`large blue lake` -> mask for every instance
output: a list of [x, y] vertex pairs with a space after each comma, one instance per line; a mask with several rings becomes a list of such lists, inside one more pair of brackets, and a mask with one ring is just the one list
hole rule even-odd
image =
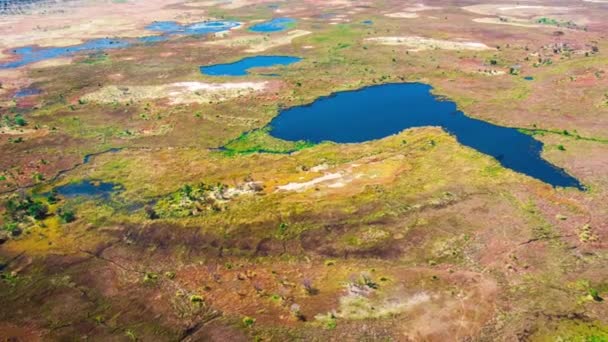
[[513, 128], [497, 126], [490, 123], [465, 116], [453, 102], [439, 99], [432, 95], [430, 86], [419, 83], [402, 83], [373, 86], [353, 91], [340, 92], [317, 100], [311, 104], [283, 110], [269, 125], [271, 136], [290, 141], [304, 140], [314, 142], [332, 141], [339, 143], [357, 143], [382, 138], [409, 128], [428, 126], [439, 126], [455, 136], [460, 143], [497, 159], [503, 166], [532, 177], [554, 186], [583, 188], [578, 180], [540, 157], [544, 145], [539, 141]]
[[296, 20], [292, 18], [274, 18], [274, 19], [264, 22], [256, 24], [250, 27], [249, 30], [253, 32], [266, 33], [283, 31], [291, 28], [296, 24]]
[[162, 35], [140, 37], [135, 39], [114, 39], [106, 38], [89, 40], [81, 44], [64, 47], [44, 47], [42, 48], [29, 46], [17, 48], [10, 51], [17, 57], [5, 62], [0, 61], [0, 69], [4, 69], [17, 68], [29, 64], [49, 59], [66, 56], [70, 56], [82, 52], [88, 52], [128, 47], [134, 44], [149, 43], [153, 43], [166, 40], [171, 35], [199, 35], [226, 31], [240, 25], [240, 23], [232, 21], [207, 21], [186, 25], [182, 25], [175, 22], [156, 22], [146, 27], [146, 29], [162, 33]]
[[256, 56], [252, 57], [247, 57], [232, 63], [210, 65], [199, 67], [202, 74], [210, 76], [243, 76], [247, 75], [249, 70], [253, 68], [268, 67], [292, 64], [301, 61], [302, 58], [290, 56]]

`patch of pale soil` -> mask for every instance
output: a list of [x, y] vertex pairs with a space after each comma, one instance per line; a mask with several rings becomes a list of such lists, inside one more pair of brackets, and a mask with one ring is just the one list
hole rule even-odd
[[529, 5], [499, 4], [479, 4], [475, 5], [462, 7], [464, 10], [475, 13], [485, 15], [491, 15], [500, 16], [504, 15], [509, 16], [525, 17], [567, 13], [574, 8], [555, 6]]
[[420, 12], [425, 11], [441, 9], [441, 7], [427, 6], [421, 3], [405, 8], [401, 11], [392, 13], [385, 14], [385, 16], [393, 18], [402, 18], [406, 19], [417, 18], [420, 16], [415, 12]]
[[431, 301], [432, 296], [425, 292], [420, 292], [405, 298], [393, 298], [387, 299], [381, 302], [375, 302], [359, 294], [351, 294], [341, 297], [339, 310], [336, 312], [336, 316], [345, 319], [352, 319], [356, 320], [365, 319], [374, 319], [394, 316], [407, 311], [411, 310], [417, 306]]
[[326, 163], [324, 163], [315, 166], [311, 168], [310, 169], [311, 172], [319, 172], [327, 170], [329, 167], [330, 166]]
[[258, 4], [274, 2], [274, 0], [205, 0], [207, 1], [190, 2], [183, 4], [189, 7], [211, 7], [218, 6], [224, 9], [237, 9], [242, 7], [254, 5]]
[[257, 35], [248, 35], [227, 39], [217, 40], [205, 42], [204, 45], [232, 47], [246, 47], [245, 53], [259, 53], [275, 47], [291, 44], [293, 40], [299, 37], [305, 36], [311, 33], [310, 31], [298, 30], [292, 30], [283, 35], [277, 36], [270, 36], [272, 37]]
[[479, 73], [486, 76], [496, 76], [505, 75], [506, 73], [505, 71], [499, 70], [483, 70], [477, 72]]
[[200, 9], [185, 10], [170, 7], [184, 1], [182, 0], [131, 0], [123, 3], [105, 1], [89, 2], [75, 6], [62, 2], [61, 11], [24, 15], [5, 15], [0, 22], [0, 31], [2, 35], [0, 42], [0, 50], [21, 46], [33, 45], [46, 46], [66, 46], [79, 44], [88, 39], [111, 37], [136, 37], [159, 34], [145, 29], [145, 27], [155, 21], [177, 21], [183, 23], [188, 23], [205, 20], [204, 11]]
[[60, 57], [58, 58], [51, 59], [49, 60], [45, 60], [37, 62], [30, 64], [29, 68], [36, 69], [45, 68], [50, 67], [61, 66], [70, 64], [72, 62], [72, 58], [70, 57]]
[[264, 90], [267, 86], [267, 82], [214, 83], [192, 82], [179, 82], [170, 84], [143, 86], [123, 86], [111, 85], [89, 94], [82, 97], [83, 100], [92, 102], [107, 103], [138, 101], [150, 99], [170, 98], [170, 104], [207, 103], [210, 101], [222, 101]]
[[[314, 178], [310, 180], [301, 182], [291, 182], [285, 185], [276, 186], [276, 191], [292, 191], [301, 192], [314, 187], [318, 190], [329, 189], [334, 189], [346, 188], [339, 191], [357, 192], [366, 185], [371, 184], [378, 184], [392, 181], [397, 173], [410, 169], [410, 165], [404, 162], [403, 155], [399, 155], [383, 159], [364, 157], [356, 162], [342, 165], [339, 170], [334, 170], [330, 173], [326, 173], [322, 176]], [[326, 164], [320, 164], [310, 169], [311, 172], [322, 172], [331, 168]], [[325, 194], [322, 191], [317, 194]]]
[[391, 18], [399, 18], [408, 19], [417, 18], [420, 16], [416, 13], [408, 12], [397, 12], [393, 13], [389, 13], [384, 15]]
[[478, 23], [493, 24], [506, 25], [524, 27], [542, 27], [547, 25], [544, 25], [533, 23], [528, 20], [515, 18], [510, 18], [504, 17], [500, 18], [492, 17], [487, 17], [483, 18], [476, 18], [472, 20]]
[[396, 46], [401, 45], [407, 47], [409, 51], [420, 51], [434, 49], [457, 50], [471, 50], [480, 51], [493, 49], [488, 46], [480, 42], [458, 41], [441, 40], [414, 36], [401, 36], [397, 37], [393, 36], [394, 37], [381, 37], [367, 38], [366, 41], [387, 45]]
[[437, 10], [442, 8], [440, 7], [430, 6], [426, 6], [425, 4], [420, 3], [413, 6], [405, 8], [404, 10], [408, 12], [418, 12], [422, 11]]
[[12, 127], [0, 127], [0, 135], [27, 135], [36, 133], [40, 136], [48, 134], [48, 130], [44, 129], [21, 128]]
[[279, 186], [278, 185], [277, 190], [288, 191], [303, 191], [313, 187], [318, 184], [329, 181], [340, 179], [344, 176], [340, 173], [331, 173], [314, 179], [307, 182], [295, 183], [297, 182], [288, 183], [287, 185]]

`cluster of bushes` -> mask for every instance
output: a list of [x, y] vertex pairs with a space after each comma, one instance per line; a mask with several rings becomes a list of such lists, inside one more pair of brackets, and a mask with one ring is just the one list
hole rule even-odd
[[7, 200], [5, 204], [4, 223], [1, 229], [12, 234], [11, 235], [16, 236], [20, 235], [22, 231], [21, 225], [22, 226], [32, 221], [44, 219], [48, 214], [49, 209], [47, 205], [40, 201], [27, 196], [23, 196], [15, 195]]
[[[54, 192], [46, 195], [45, 201], [24, 195], [14, 195], [7, 200], [4, 205], [3, 225], [0, 227], [2, 231], [9, 233], [13, 236], [17, 236], [21, 234], [23, 229], [38, 221], [45, 219], [49, 214], [49, 206], [45, 203], [52, 204], [57, 203], [58, 200]], [[62, 223], [69, 223], [76, 220], [75, 212], [71, 209], [65, 207], [57, 209], [57, 214]]]
[[8, 115], [1, 116], [0, 124], [0, 128], [1, 126], [12, 127], [23, 127], [27, 125], [27, 122], [24, 117], [20, 114], [16, 114], [13, 116], [6, 114]]
[[210, 185], [202, 183], [193, 186], [189, 185], [185, 185], [177, 191], [165, 197], [158, 201], [152, 210], [148, 209], [147, 213], [150, 218], [165, 217], [181, 217], [196, 216], [206, 212], [221, 211], [225, 209], [221, 204], [228, 199], [224, 196], [228, 187], [222, 184]]

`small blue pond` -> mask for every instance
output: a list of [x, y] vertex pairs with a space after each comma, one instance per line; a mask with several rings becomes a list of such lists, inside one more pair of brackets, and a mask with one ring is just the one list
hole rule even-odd
[[371, 20], [366, 20], [361, 22], [363, 23], [361, 24], [369, 25], [373, 25], [373, 21]]
[[82, 197], [93, 197], [106, 199], [110, 197], [111, 194], [123, 190], [123, 187], [117, 184], [90, 180], [84, 180], [79, 182], [71, 183], [55, 188], [54, 191], [58, 194], [67, 198]]
[[244, 76], [248, 74], [249, 69], [255, 68], [276, 66], [283, 65], [289, 65], [301, 61], [302, 59], [298, 57], [288, 56], [255, 56], [253, 57], [248, 57], [232, 63], [222, 64], [217, 64], [206, 66], [201, 66], [200, 70], [202, 74], [210, 76]]
[[240, 22], [221, 20], [223, 21], [208, 21], [195, 23], [187, 25], [183, 25], [173, 21], [167, 21], [155, 22], [147, 26], [146, 29], [153, 31], [162, 32], [166, 34], [199, 35], [226, 31], [239, 26]]
[[88, 41], [82, 44], [65, 47], [51, 47], [37, 48], [29, 46], [13, 49], [12, 52], [20, 58], [16, 60], [7, 62], [0, 62], [0, 69], [17, 68], [32, 63], [38, 62], [44, 60], [65, 56], [69, 56], [79, 52], [88, 51], [113, 49], [125, 47], [130, 45], [129, 41], [118, 39], [112, 39], [102, 38]]
[[291, 28], [296, 24], [296, 20], [292, 18], [274, 18], [272, 20], [256, 24], [250, 27], [249, 30], [253, 32], [263, 32], [263, 33], [284, 31]]
[[21, 98], [30, 96], [37, 95], [41, 93], [41, 90], [36, 88], [23, 88], [16, 92], [14, 96], [12, 97], [17, 98]]
[[83, 159], [83, 163], [86, 164], [90, 162], [92, 158], [103, 154], [110, 153], [116, 153], [122, 150], [122, 148], [110, 148], [110, 149], [103, 151], [89, 154], [85, 155]]
[[295, 107], [283, 110], [269, 125], [271, 136], [290, 141], [304, 140], [314, 142], [331, 141], [341, 143], [357, 143], [382, 138], [409, 128], [428, 126], [439, 126], [455, 136], [460, 143], [494, 157], [504, 166], [552, 185], [557, 186], [583, 188], [579, 181], [540, 157], [543, 146], [541, 142], [513, 128], [503, 127], [465, 116], [453, 102], [438, 99], [430, 93], [432, 88], [428, 85], [419, 83], [403, 83], [372, 86], [358, 90], [341, 92], [317, 100], [310, 105]]
[[534, 79], [534, 77], [532, 76], [526, 76], [525, 75], [524, 80], [531, 81], [535, 80]]
[[178, 34], [185, 35], [200, 35], [225, 31], [240, 25], [240, 23], [232, 21], [207, 21], [186, 25], [182, 25], [175, 22], [156, 22], [146, 27], [148, 30], [162, 32], [162, 35], [141, 37], [134, 39], [114, 39], [106, 38], [90, 40], [78, 45], [63, 47], [44, 47], [40, 48], [28, 46], [10, 50], [17, 57], [5, 62], [0, 61], [0, 69], [17, 68], [29, 64], [49, 59], [66, 56], [71, 56], [80, 52], [88, 52], [102, 50], [106, 50], [127, 47], [139, 43], [154, 43], [167, 40], [169, 36]]

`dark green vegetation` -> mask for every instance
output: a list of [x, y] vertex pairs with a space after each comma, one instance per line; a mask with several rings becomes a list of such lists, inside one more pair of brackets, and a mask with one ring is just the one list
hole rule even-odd
[[278, 139], [273, 137], [268, 134], [269, 128], [264, 128], [244, 133], [221, 148], [221, 151], [227, 155], [244, 154], [248, 154], [261, 152], [266, 153], [291, 153], [314, 146], [315, 144], [304, 141], [298, 141], [294, 142]]

